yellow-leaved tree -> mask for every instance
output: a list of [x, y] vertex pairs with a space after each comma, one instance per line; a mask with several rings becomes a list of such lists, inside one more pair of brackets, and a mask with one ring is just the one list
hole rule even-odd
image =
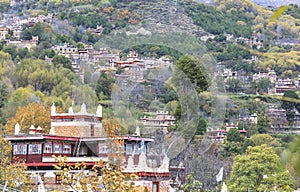
[[64, 185], [67, 185], [75, 191], [103, 191], [126, 192], [137, 192], [133, 182], [139, 178], [134, 174], [123, 174], [120, 166], [115, 165], [111, 163], [101, 161], [95, 162], [94, 166], [88, 171], [85, 162], [77, 163], [73, 166], [68, 162], [66, 157], [59, 156], [55, 158], [58, 162], [58, 164], [53, 166], [59, 171], [60, 169]]
[[0, 184], [5, 185], [5, 184], [10, 187], [17, 188], [22, 188], [23, 191], [26, 187], [26, 184], [28, 180], [28, 177], [24, 171], [26, 170], [26, 167], [24, 163], [19, 161], [18, 162], [16, 158], [12, 164], [12, 158], [11, 154], [12, 148], [10, 141], [3, 139], [5, 138], [0, 138]]
[[24, 133], [28, 133], [30, 126], [33, 125], [36, 127], [40, 126], [43, 130], [43, 133], [49, 133], [50, 128], [51, 124], [50, 113], [50, 108], [40, 103], [30, 103], [25, 106], [22, 106], [18, 107], [17, 111], [14, 117], [8, 119], [5, 128], [5, 133], [9, 135], [14, 133], [14, 128], [17, 123], [20, 125], [20, 132]]

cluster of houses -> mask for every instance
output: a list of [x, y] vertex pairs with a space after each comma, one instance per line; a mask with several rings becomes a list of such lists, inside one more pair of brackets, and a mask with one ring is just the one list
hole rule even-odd
[[251, 48], [258, 49], [259, 49], [264, 47], [263, 39], [262, 41], [258, 34], [254, 32], [252, 35], [252, 37], [250, 38], [239, 37], [234, 40], [237, 42], [242, 43], [251, 47]]
[[[252, 48], [259, 49], [264, 47], [264, 45], [263, 40], [261, 40], [258, 34], [254, 32], [251, 38], [240, 37], [234, 38], [235, 37], [231, 34], [224, 34], [225, 38], [226, 36], [226, 41], [231, 42], [235, 42], [244, 44], [250, 46]], [[199, 38], [204, 42], [210, 39], [215, 39], [216, 35], [210, 34], [208, 35], [204, 35]]]
[[300, 74], [295, 80], [288, 78], [282, 79], [278, 77], [275, 71], [274, 70], [270, 70], [267, 72], [261, 72], [253, 74], [251, 77], [242, 75], [237, 71], [233, 71], [232, 69], [228, 68], [224, 68], [220, 70], [219, 70], [217, 74], [218, 75], [222, 77], [223, 77], [225, 83], [229, 81], [231, 79], [238, 79], [242, 81], [247, 84], [248, 83], [252, 81], [250, 80], [257, 82], [261, 80], [265, 79], [269, 80], [271, 84], [269, 85], [272, 87], [268, 87], [266, 94], [271, 95], [282, 95], [287, 91], [291, 90], [292, 91], [296, 91], [299, 87], [300, 89]]
[[[19, 48], [26, 48], [31, 49], [37, 46], [38, 44], [38, 37], [32, 37], [32, 39], [31, 40], [27, 40], [21, 39], [21, 35], [23, 31], [23, 27], [24, 25], [28, 25], [30, 27], [37, 23], [51, 23], [53, 17], [52, 13], [47, 15], [40, 15], [36, 17], [22, 18], [15, 16], [6, 16], [1, 20], [0, 27], [0, 40], [7, 40], [7, 44], [16, 46]], [[8, 35], [10, 35], [9, 39]]]
[[[295, 115], [294, 118], [292, 126], [288, 121], [287, 117], [286, 110], [282, 108], [281, 108], [277, 105], [267, 105], [266, 109], [265, 114], [268, 119], [270, 123], [270, 132], [279, 132], [277, 131], [284, 132], [291, 132], [300, 130], [300, 113], [295, 109], [293, 110]], [[224, 129], [219, 129], [207, 132], [207, 136], [208, 138], [213, 141], [223, 142], [226, 137], [227, 132], [232, 128], [234, 128], [238, 129], [241, 134], [241, 136], [246, 137], [247, 131], [247, 130], [239, 128], [238, 123], [239, 122], [242, 122], [248, 124], [257, 125], [258, 121], [258, 115], [255, 113], [251, 114], [247, 114], [239, 115], [238, 121], [237, 123], [226, 123], [226, 125]]]
[[[211, 141], [222, 142], [226, 139], [226, 136], [230, 129], [238, 129], [238, 123], [226, 123], [226, 125], [225, 129], [221, 129], [209, 131], [207, 134], [208, 139], [213, 140]], [[239, 131], [242, 137], [246, 138], [247, 136], [247, 131], [244, 129], [240, 130]]]
[[[172, 64], [169, 58], [163, 57], [158, 59], [152, 58], [147, 57], [140, 59], [137, 50], [130, 51], [125, 59], [121, 60], [119, 52], [113, 53], [105, 48], [101, 48], [100, 50], [95, 50], [91, 44], [83, 49], [79, 49], [69, 44], [66, 43], [62, 45], [56, 45], [51, 48], [59, 55], [62, 55], [70, 59], [74, 70], [78, 75], [83, 75], [83, 69], [85, 65], [93, 66], [96, 72], [103, 73], [111, 72], [116, 73], [118, 69], [122, 69], [124, 71], [120, 74], [116, 74], [116, 77], [119, 78], [134, 80], [138, 82], [143, 81], [148, 70], [155, 68], [167, 68]], [[52, 59], [50, 58], [46, 58], [47, 62], [51, 63]]]
[[[70, 59], [74, 70], [77, 74], [82, 72], [82, 67], [85, 65], [92, 65], [96, 67], [96, 71], [101, 71], [101, 65], [106, 65], [104, 64], [109, 63], [113, 60], [119, 60], [119, 54], [117, 53], [115, 54], [110, 52], [105, 48], [103, 48], [99, 50], [95, 50], [92, 45], [90, 45], [82, 49], [79, 49], [67, 43], [64, 43], [66, 44], [52, 46], [52, 50], [53, 50], [59, 55], [65, 56], [65, 57]], [[51, 58], [46, 58], [46, 62], [47, 61], [51, 63]], [[109, 70], [108, 66], [106, 69]]]

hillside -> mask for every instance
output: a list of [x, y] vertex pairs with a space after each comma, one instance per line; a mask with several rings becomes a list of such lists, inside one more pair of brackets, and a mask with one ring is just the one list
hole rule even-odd
[[278, 7], [283, 5], [296, 4], [299, 6], [300, 6], [300, 2], [297, 0], [253, 0], [251, 1], [259, 5], [264, 6]]
[[[288, 143], [292, 141], [294, 133], [300, 131], [300, 101], [299, 97], [300, 83], [300, 8], [291, 4], [285, 12], [272, 21], [269, 20], [275, 10], [258, 5], [249, 0], [202, 0], [201, 2], [192, 0], [37, 0], [16, 0], [11, 8], [10, 1], [0, 1], [1, 32], [0, 49], [0, 123], [3, 135], [13, 134], [17, 123], [21, 126], [21, 133], [27, 133], [31, 125], [40, 126], [48, 133], [51, 127], [49, 123], [50, 106], [55, 105], [58, 113], [69, 111], [71, 116], [79, 110], [85, 114], [95, 109], [98, 104], [103, 105], [103, 127], [112, 137], [124, 135], [150, 137], [157, 143], [164, 141], [170, 146], [165, 152], [172, 161], [170, 165], [178, 166], [182, 171], [180, 164], [187, 168], [184, 174], [190, 174], [203, 183], [203, 190], [217, 190], [216, 175], [220, 167], [224, 166], [226, 181], [229, 177], [235, 156], [245, 154], [248, 146], [260, 146], [264, 140], [278, 155], [288, 152]], [[144, 124], [148, 117], [158, 123], [154, 116], [160, 116], [157, 112], [164, 116], [168, 115], [173, 122], [163, 127]], [[95, 136], [93, 122], [81, 114], [81, 118], [89, 121], [91, 135]], [[63, 124], [76, 123], [74, 119], [54, 120]], [[294, 173], [293, 166], [285, 166]], [[141, 148], [136, 144], [134, 150]]]

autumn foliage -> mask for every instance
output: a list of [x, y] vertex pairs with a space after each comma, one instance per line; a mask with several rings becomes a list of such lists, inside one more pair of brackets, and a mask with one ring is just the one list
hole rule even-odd
[[49, 133], [51, 121], [50, 116], [50, 108], [45, 106], [45, 105], [38, 103], [30, 103], [27, 105], [18, 107], [17, 111], [14, 117], [11, 118], [7, 120], [7, 123], [5, 129], [5, 133], [8, 134], [13, 134], [14, 132], [14, 126], [18, 123], [20, 126], [20, 132], [24, 133], [28, 133], [30, 126], [33, 125], [36, 127], [40, 126], [43, 130], [43, 133]]
[[16, 160], [12, 164], [12, 158], [11, 153], [12, 149], [10, 141], [3, 139], [5, 138], [0, 138], [0, 183], [2, 184], [7, 183], [7, 186], [15, 188], [16, 187], [24, 187], [23, 185], [27, 182], [29, 181], [27, 176], [25, 172], [24, 172], [26, 168], [25, 164]]
[[130, 174], [126, 175], [122, 173], [121, 167], [113, 165], [113, 164], [101, 161], [95, 162], [94, 166], [90, 170], [86, 170], [87, 168], [85, 162], [77, 163], [73, 166], [69, 164], [66, 157], [60, 156], [56, 157], [58, 164], [54, 166], [58, 173], [62, 173], [63, 183], [64, 185], [68, 185], [76, 191], [104, 191], [127, 192], [136, 192], [133, 181], [138, 179], [135, 174]]

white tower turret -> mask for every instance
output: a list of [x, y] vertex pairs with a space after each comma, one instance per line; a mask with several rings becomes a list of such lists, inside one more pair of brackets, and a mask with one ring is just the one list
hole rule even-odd
[[98, 117], [102, 117], [102, 106], [99, 104], [97, 108], [96, 114]]
[[20, 132], [20, 126], [17, 122], [17, 124], [15, 124], [15, 135], [18, 135]]
[[56, 114], [56, 108], [54, 102], [53, 105], [51, 107], [51, 116], [57, 115]]

